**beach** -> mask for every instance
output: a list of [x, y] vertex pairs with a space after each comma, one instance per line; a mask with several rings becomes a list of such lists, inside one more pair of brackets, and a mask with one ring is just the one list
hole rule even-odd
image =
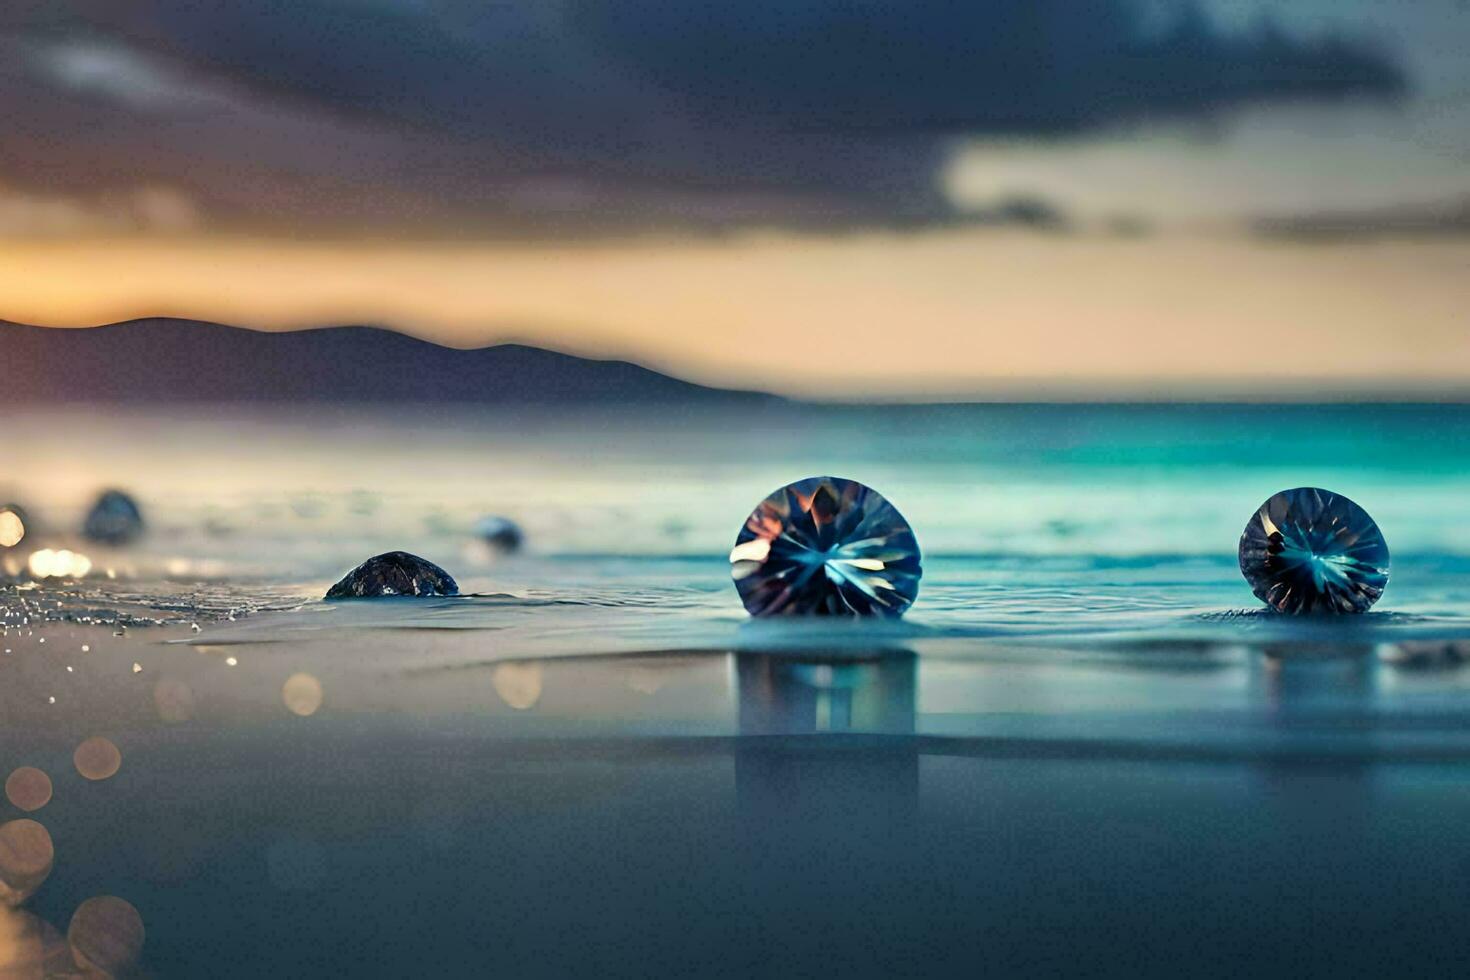
[[[1456, 900], [1466, 894], [1470, 683], [1470, 411], [1461, 406], [1224, 406], [773, 407], [754, 414], [422, 416], [119, 413], [10, 416], [5, 492], [26, 504], [37, 531], [8, 556], [87, 547], [73, 532], [94, 491], [115, 484], [137, 495], [150, 530], [134, 547], [90, 550], [81, 582], [14, 580], [0, 592], [4, 771], [31, 765], [51, 777], [52, 798], [32, 813], [54, 842], [54, 866], [24, 908], [62, 933], [84, 899], [115, 894], [137, 909], [147, 936], [138, 970], [150, 976], [545, 975], [1040, 975], [1227, 975], [1310, 960], [1316, 969], [1377, 972], [1413, 957], [1463, 955]], [[826, 472], [870, 482], [909, 518], [925, 555], [918, 601], [899, 622], [753, 621], [741, 607], [725, 556], [749, 508], [782, 482]], [[1240, 527], [1271, 492], [1318, 484], [1349, 494], [1376, 518], [1394, 554], [1390, 585], [1366, 615], [1307, 621], [1266, 614], [1235, 567]], [[325, 588], [363, 558], [393, 547], [421, 554], [455, 573], [463, 597], [323, 603]], [[523, 553], [497, 556], [474, 541], [474, 521], [492, 512], [516, 520], [527, 536]], [[121, 765], [107, 778], [86, 779], [72, 755], [94, 736], [115, 745]]]

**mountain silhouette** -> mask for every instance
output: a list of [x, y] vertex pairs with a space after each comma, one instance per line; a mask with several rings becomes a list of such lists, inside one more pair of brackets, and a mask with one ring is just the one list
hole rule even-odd
[[708, 387], [674, 378], [626, 361], [590, 359], [514, 343], [467, 350], [450, 348], [381, 328], [350, 326], [270, 333], [205, 322], [151, 317], [86, 329], [42, 328], [0, 321], [0, 404], [111, 403], [223, 403], [590, 404], [776, 400], [776, 396]]

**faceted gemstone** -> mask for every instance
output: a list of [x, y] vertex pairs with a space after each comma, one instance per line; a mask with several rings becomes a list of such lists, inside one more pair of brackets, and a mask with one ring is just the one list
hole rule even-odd
[[1376, 524], [1362, 508], [1347, 498], [1319, 488], [1297, 488], [1276, 493], [1261, 506], [1245, 528], [1239, 543], [1239, 568], [1257, 596], [1277, 611], [1288, 613], [1362, 613], [1377, 601], [1389, 581], [1389, 550]]
[[390, 552], [368, 559], [329, 589], [324, 598], [331, 599], [400, 596], [458, 596], [458, 585], [446, 571], [429, 561], [405, 552]]
[[745, 522], [730, 556], [733, 577], [745, 606], [752, 615], [808, 614], [858, 616], [900, 616], [914, 600], [921, 575], [920, 554], [914, 534], [902, 515], [877, 492], [855, 481], [817, 476], [782, 487], [763, 500]]
[[124, 545], [143, 534], [144, 524], [140, 509], [132, 497], [120, 491], [108, 490], [101, 494], [86, 518], [83, 529], [84, 536], [93, 541], [109, 545]]

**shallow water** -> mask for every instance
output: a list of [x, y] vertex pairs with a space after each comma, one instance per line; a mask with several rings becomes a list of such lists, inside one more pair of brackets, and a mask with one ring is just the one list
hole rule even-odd
[[[85, 549], [70, 533], [99, 485], [136, 491], [152, 527], [136, 549], [86, 552], [94, 568], [83, 582], [14, 583], [0, 590], [3, 771], [30, 764], [50, 774], [55, 796], [34, 814], [55, 840], [55, 868], [24, 907], [63, 931], [80, 901], [104, 893], [128, 899], [148, 929], [141, 970], [150, 976], [915, 975], [1179, 975], [1337, 975], [1448, 961], [1467, 952], [1458, 912], [1470, 879], [1470, 535], [1470, 410], [1460, 407], [811, 409], [746, 417], [423, 417], [36, 416], [7, 419], [5, 496], [27, 504], [35, 525], [12, 562], [41, 547]], [[724, 556], [746, 511], [777, 484], [823, 471], [873, 483], [913, 522], [926, 557], [919, 600], [901, 624], [752, 623], [739, 606]], [[1315, 482], [1352, 496], [1380, 521], [1395, 558], [1388, 592], [1368, 616], [1306, 622], [1262, 614], [1234, 565], [1235, 542], [1251, 510], [1275, 489]], [[358, 559], [402, 547], [445, 564], [472, 596], [326, 604], [316, 598]], [[468, 530], [482, 513], [505, 513], [527, 528], [527, 553], [499, 560], [475, 549]], [[71, 752], [97, 734], [119, 747], [121, 770], [100, 782], [79, 776]]]

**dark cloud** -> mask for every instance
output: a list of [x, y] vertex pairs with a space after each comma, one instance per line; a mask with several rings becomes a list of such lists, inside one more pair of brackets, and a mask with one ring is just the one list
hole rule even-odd
[[1245, 35], [1224, 34], [1192, 11], [1159, 24], [1125, 0], [683, 0], [551, 0], [490, 4], [468, 0], [269, 0], [205, 4], [194, 0], [21, 2], [0, 14], [10, 56], [0, 74], [0, 107], [26, 138], [0, 144], [0, 182], [43, 173], [51, 191], [125, 182], [166, 184], [194, 197], [215, 219], [247, 227], [412, 229], [524, 232], [679, 226], [717, 229], [767, 223], [817, 225], [907, 224], [956, 220], [935, 181], [951, 140], [973, 135], [1021, 134], [1059, 136], [1156, 116], [1198, 117], [1254, 101], [1393, 95], [1405, 86], [1398, 68], [1380, 51], [1340, 39], [1297, 40], [1267, 25]]

